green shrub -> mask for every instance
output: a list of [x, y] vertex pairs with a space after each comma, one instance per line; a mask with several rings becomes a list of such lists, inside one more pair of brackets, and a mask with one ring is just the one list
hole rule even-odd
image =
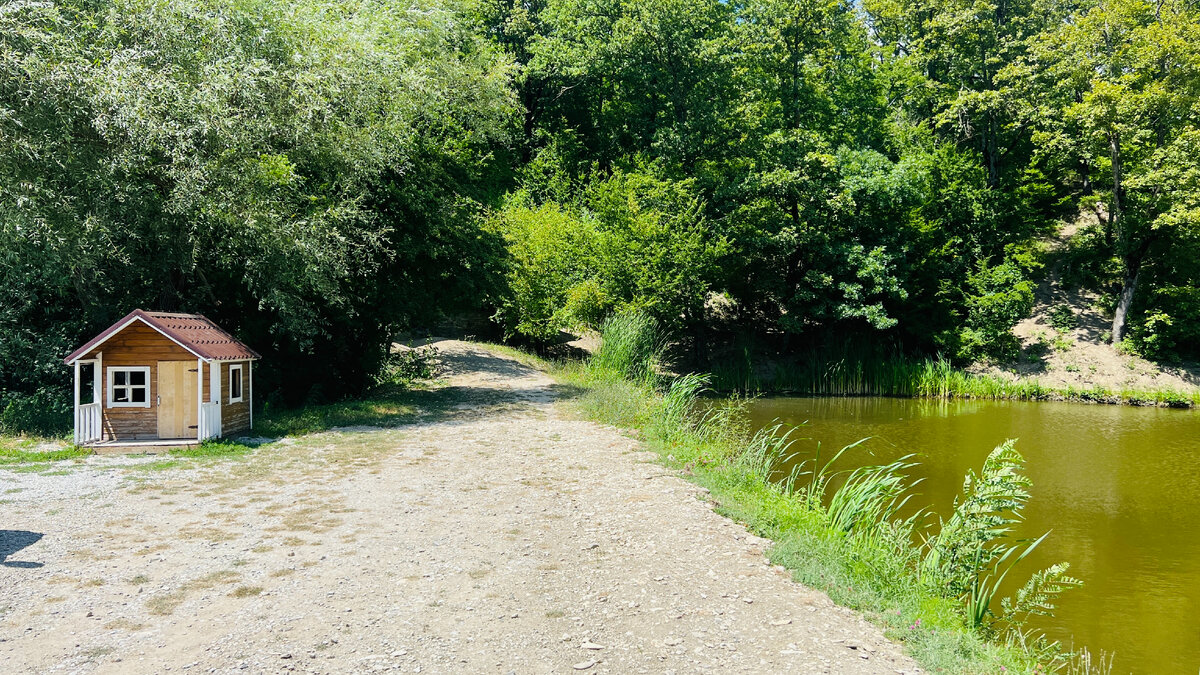
[[968, 360], [974, 360], [982, 357], [1015, 358], [1019, 353], [1019, 344], [1012, 332], [1012, 327], [1032, 309], [1034, 284], [1026, 278], [1020, 266], [1010, 261], [992, 267], [982, 264], [967, 279], [972, 292], [966, 299], [967, 313], [964, 327], [959, 333], [959, 357]]
[[0, 431], [10, 434], [30, 434], [44, 436], [57, 436], [67, 434], [72, 428], [72, 403], [66, 393], [43, 388], [30, 395], [10, 395], [6, 397], [7, 403], [0, 414]]
[[385, 357], [375, 378], [376, 385], [391, 384], [404, 384], [419, 380], [427, 380], [435, 378], [440, 371], [440, 362], [438, 358], [438, 350], [432, 346], [426, 346], [413, 349], [404, 349], [395, 352], [391, 352]]

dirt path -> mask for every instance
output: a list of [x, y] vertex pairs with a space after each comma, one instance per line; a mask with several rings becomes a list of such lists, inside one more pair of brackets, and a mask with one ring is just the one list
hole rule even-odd
[[666, 472], [618, 431], [560, 416], [552, 382], [542, 374], [468, 344], [440, 343], [463, 403], [427, 422], [393, 429], [349, 429], [264, 446], [248, 458], [194, 466], [172, 466], [154, 458], [94, 457], [62, 474], [0, 472], [0, 662], [5, 672], [519, 672], [729, 672], [866, 673], [918, 672], [913, 663], [871, 625], [769, 565], [761, 554], [767, 543], [710, 510], [698, 488]]

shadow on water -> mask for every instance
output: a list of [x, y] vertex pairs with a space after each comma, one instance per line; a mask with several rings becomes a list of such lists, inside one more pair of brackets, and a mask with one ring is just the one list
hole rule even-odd
[[44, 534], [29, 531], [17, 530], [0, 530], [0, 566], [19, 568], [42, 568], [43, 563], [28, 561], [13, 561], [7, 560], [10, 556], [34, 544], [43, 538]]

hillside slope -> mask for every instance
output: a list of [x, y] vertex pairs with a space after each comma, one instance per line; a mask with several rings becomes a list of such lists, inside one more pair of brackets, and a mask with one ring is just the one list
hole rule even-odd
[[[1031, 314], [1016, 325], [1013, 331], [1021, 345], [1021, 357], [1015, 361], [1000, 363], [980, 363], [971, 368], [972, 372], [1016, 379], [1035, 379], [1044, 385], [1058, 389], [1106, 389], [1115, 393], [1125, 390], [1149, 391], [1154, 390], [1192, 391], [1200, 389], [1200, 367], [1196, 364], [1165, 366], [1120, 350], [1108, 343], [1111, 325], [1111, 313], [1101, 306], [1100, 294], [1063, 284], [1063, 252], [1071, 240], [1087, 228], [1099, 225], [1097, 216], [1089, 211], [1074, 222], [1064, 224], [1056, 235], [1045, 242], [1048, 247], [1049, 271], [1035, 292], [1035, 303]], [[1068, 311], [1074, 317], [1073, 321], [1065, 321]]]

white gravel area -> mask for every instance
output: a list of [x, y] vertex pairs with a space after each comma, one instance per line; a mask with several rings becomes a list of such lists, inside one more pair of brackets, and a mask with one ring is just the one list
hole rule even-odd
[[551, 381], [541, 373], [471, 344], [444, 342], [439, 345], [464, 404], [428, 414], [427, 422], [394, 429], [354, 427], [263, 446], [248, 457], [162, 467], [162, 457], [94, 457], [41, 474], [0, 470], [0, 671], [8, 672], [137, 673], [314, 672], [682, 673], [686, 672], [919, 673], [914, 663], [861, 616], [794, 582], [762, 555], [770, 544], [713, 511], [703, 490], [669, 473], [619, 430], [560, 416]]

